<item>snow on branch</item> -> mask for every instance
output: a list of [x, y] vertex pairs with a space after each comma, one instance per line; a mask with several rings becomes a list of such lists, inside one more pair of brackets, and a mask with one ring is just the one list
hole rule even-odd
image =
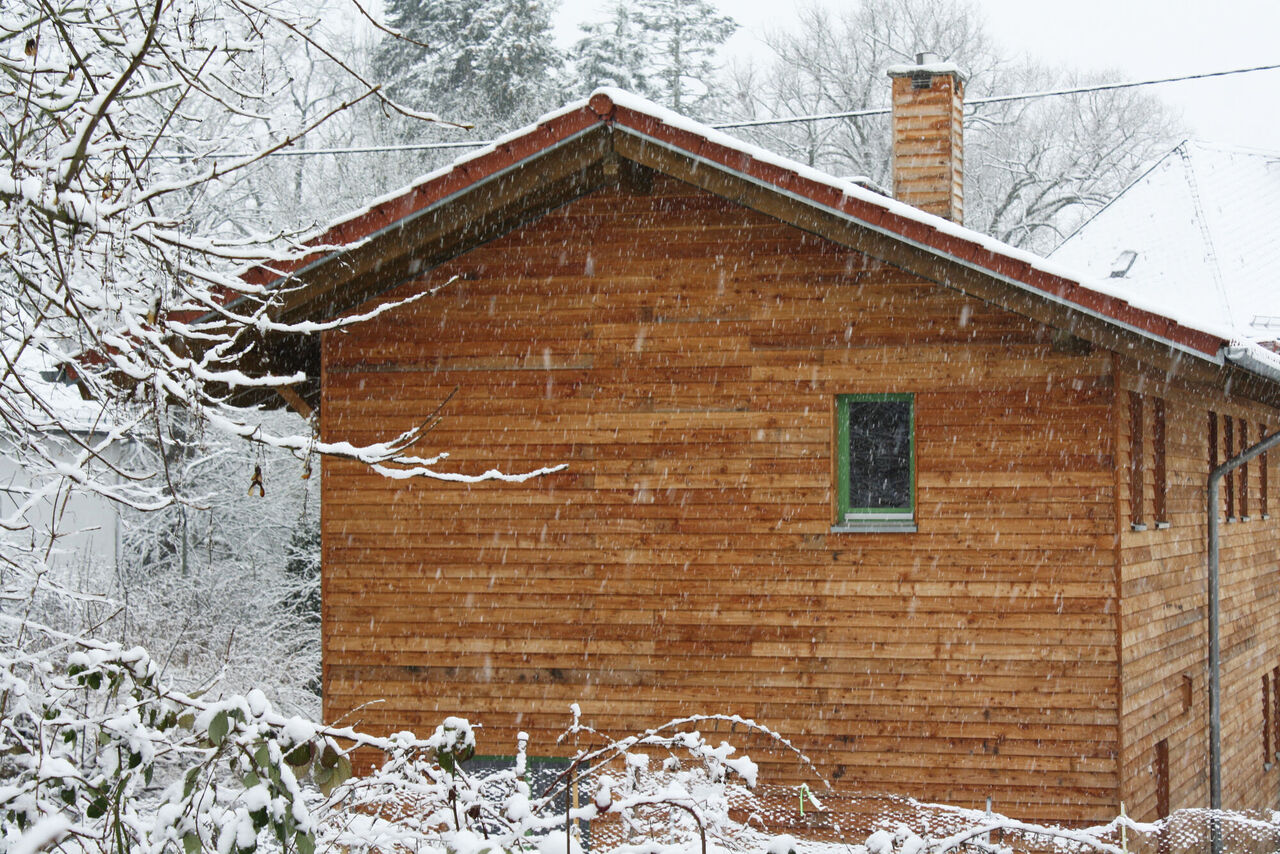
[[[425, 749], [411, 738], [373, 739], [342, 728], [306, 729], [248, 696], [217, 702], [161, 687], [162, 663], [90, 640], [98, 632], [127, 637], [150, 629], [137, 611], [151, 591], [137, 579], [162, 567], [181, 585], [200, 586], [190, 569], [220, 553], [215, 525], [192, 522], [231, 481], [204, 477], [213, 458], [236, 467], [234, 493], [243, 501], [242, 469], [275, 448], [286, 463], [330, 453], [399, 478], [519, 481], [561, 469], [553, 464], [528, 472], [452, 472], [445, 452], [417, 450], [440, 412], [424, 413], [419, 426], [366, 446], [331, 438], [245, 403], [287, 394], [306, 377], [294, 368], [272, 368], [275, 343], [362, 323], [436, 293], [436, 287], [325, 322], [281, 320], [281, 307], [299, 285], [286, 275], [270, 286], [244, 278], [246, 264], [289, 272], [306, 258], [352, 247], [312, 241], [269, 216], [268, 154], [306, 141], [369, 108], [440, 124], [433, 114], [400, 106], [338, 42], [351, 34], [335, 23], [334, 3], [291, 0], [39, 0], [0, 6], [0, 106], [7, 131], [0, 143], [0, 388], [0, 758], [0, 836], [30, 850], [249, 851], [267, 804], [279, 848], [310, 854], [315, 841], [297, 781], [336, 787], [348, 772], [352, 744], [388, 751]], [[304, 579], [261, 592], [260, 649], [311, 617]], [[152, 774], [189, 760], [202, 771], [161, 788], [168, 811], [144, 820], [130, 796], [147, 788]], [[222, 802], [227, 764], [259, 781]], [[284, 546], [272, 544], [253, 566], [280, 562]], [[307, 771], [278, 757], [278, 749], [295, 758], [312, 751]], [[167, 528], [152, 538], [137, 519], [145, 515]], [[78, 655], [71, 674], [60, 656], [73, 647]], [[288, 520], [301, 532], [310, 531], [305, 515]], [[179, 619], [174, 635], [198, 634]], [[90, 541], [83, 533], [96, 529], [111, 535]], [[71, 823], [50, 823], [62, 810]]]
[[[402, 116], [440, 124], [437, 115], [399, 105], [335, 43], [325, 3], [304, 14], [300, 5], [252, 0], [218, 0], [196, 5], [167, 2], [43, 0], [35, 13], [20, 6], [0, 10], [0, 105], [11, 134], [0, 148], [0, 269], [15, 286], [0, 297], [0, 362], [14, 379], [0, 384], [0, 444], [9, 449], [36, 483], [0, 526], [19, 531], [32, 509], [53, 499], [66, 483], [136, 508], [157, 508], [175, 500], [169, 479], [124, 471], [112, 460], [111, 445], [134, 440], [144, 409], [177, 405], [214, 430], [299, 454], [329, 453], [365, 463], [392, 477], [426, 476], [450, 480], [522, 480], [561, 469], [553, 465], [529, 472], [461, 474], [440, 470], [446, 454], [407, 455], [420, 432], [367, 446], [277, 434], [258, 426], [255, 411], [231, 405], [246, 394], [293, 386], [305, 378], [296, 372], [272, 373], [266, 341], [293, 335], [312, 335], [368, 320], [435, 293], [434, 288], [329, 322], [281, 322], [276, 311], [294, 286], [287, 277], [268, 288], [240, 277], [245, 261], [288, 271], [302, 258], [348, 247], [310, 243], [286, 232], [257, 233], [236, 210], [219, 206], [226, 190], [260, 167], [266, 155], [292, 145], [368, 101]], [[280, 82], [315, 73], [318, 64], [329, 83], [326, 96], [309, 101]], [[154, 157], [156, 151], [190, 153], [188, 158]], [[92, 404], [77, 399], [77, 388], [92, 397]]]

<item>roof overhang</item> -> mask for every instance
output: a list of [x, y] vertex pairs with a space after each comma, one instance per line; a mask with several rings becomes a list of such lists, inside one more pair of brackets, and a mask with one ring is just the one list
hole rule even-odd
[[[337, 224], [312, 243], [336, 249], [319, 251], [284, 268], [258, 268], [245, 277], [252, 283], [271, 286], [281, 295], [273, 317], [283, 322], [334, 318], [462, 253], [510, 231], [569, 201], [616, 182], [642, 184], [650, 170], [672, 177], [915, 274], [1175, 375], [1233, 390], [1272, 405], [1280, 405], [1280, 379], [1224, 357], [1229, 343], [1222, 336], [1187, 326], [1086, 285], [1056, 270], [1047, 262], [979, 234], [745, 144], [624, 93], [600, 91], [587, 102], [567, 108], [431, 176], [404, 193]], [[263, 342], [275, 370], [304, 370], [318, 379], [318, 342]], [[302, 391], [311, 403], [318, 403], [318, 387], [313, 382]]]

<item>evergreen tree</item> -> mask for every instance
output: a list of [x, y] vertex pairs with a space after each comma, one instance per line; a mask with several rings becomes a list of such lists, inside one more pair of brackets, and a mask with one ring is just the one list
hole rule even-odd
[[620, 85], [666, 105], [679, 112], [697, 115], [705, 113], [717, 96], [715, 59], [718, 49], [736, 30], [738, 25], [732, 18], [720, 14], [708, 0], [636, 0], [628, 5], [618, 1], [610, 8], [610, 19], [581, 27], [586, 34], [574, 50], [575, 66], [587, 90], [599, 85]]
[[580, 24], [584, 37], [575, 45], [572, 56], [575, 72], [576, 87], [583, 96], [599, 86], [612, 86], [651, 98], [658, 96], [649, 78], [647, 66], [652, 45], [647, 32], [643, 31], [628, 6], [618, 3], [612, 7], [611, 16], [606, 20]]
[[291, 658], [299, 663], [305, 670], [297, 675], [304, 688], [318, 698], [322, 692], [322, 679], [319, 657], [306, 655], [320, 631], [321, 616], [320, 555], [321, 548], [319, 522], [315, 514], [307, 514], [304, 509], [303, 516], [292, 532], [285, 553], [284, 575], [288, 582], [281, 605], [296, 618], [299, 630], [288, 651]]
[[719, 48], [739, 27], [732, 18], [720, 14], [708, 0], [641, 0], [637, 5], [637, 18], [652, 37], [654, 46], [654, 74], [658, 77], [663, 99], [678, 113], [698, 113], [715, 98], [715, 57]]
[[393, 96], [417, 108], [436, 112], [446, 119], [472, 122], [481, 130], [505, 129], [533, 118], [548, 107], [556, 94], [555, 81], [563, 58], [553, 44], [549, 8], [542, 0], [387, 0], [386, 20], [406, 38], [388, 38], [379, 45], [373, 61], [375, 76], [389, 83]]

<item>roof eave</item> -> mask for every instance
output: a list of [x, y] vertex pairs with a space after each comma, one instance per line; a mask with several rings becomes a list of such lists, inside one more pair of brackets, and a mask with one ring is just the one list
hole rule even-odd
[[[433, 265], [497, 235], [497, 226], [514, 227], [520, 222], [518, 203], [492, 229], [470, 227], [476, 208], [457, 209], [489, 194], [534, 193], [537, 188], [615, 157], [662, 172], [935, 281], [1116, 351], [1175, 368], [1189, 360], [1202, 365], [1201, 379], [1225, 368], [1223, 337], [1186, 326], [1054, 272], [1053, 266], [950, 223], [879, 198], [846, 182], [826, 177], [655, 108], [597, 91], [585, 105], [561, 112], [520, 135], [510, 136], [485, 153], [459, 162], [408, 191], [332, 228], [320, 238], [331, 245], [352, 244], [303, 259], [290, 270], [275, 271], [274, 286], [295, 289], [275, 314], [280, 320], [332, 317], [429, 270]], [[424, 249], [418, 244], [441, 219], [467, 223], [471, 241], [437, 242]], [[398, 262], [413, 256], [414, 265], [388, 263], [387, 252]], [[577, 187], [595, 186], [579, 179]]]
[[[890, 222], [891, 214], [875, 217], [860, 215], [849, 210], [859, 202], [851, 197], [835, 198], [836, 187], [823, 187], [827, 192], [802, 191], [793, 185], [806, 182], [802, 176], [792, 175], [784, 182], [770, 180], [758, 175], [758, 163], [735, 167], [625, 123], [615, 125], [616, 134], [629, 136], [695, 162], [698, 166], [731, 174], [762, 189], [839, 218], [850, 218], [862, 227], [883, 237], [934, 255], [957, 266], [996, 280], [1035, 297], [1142, 337], [1173, 350], [1188, 354], [1216, 366], [1223, 365], [1222, 338], [1173, 323], [1166, 318], [1124, 304], [1113, 298], [1087, 290], [1096, 300], [1118, 303], [1111, 314], [1078, 299], [1072, 299], [1060, 292], [1070, 289], [1086, 291], [1076, 283], [1041, 273], [1041, 279], [1057, 278], [1058, 292], [1042, 286], [1038, 287], [991, 264], [983, 264], [974, 259], [975, 254], [993, 255], [983, 247], [971, 245], [968, 252], [955, 251], [963, 242], [955, 238], [927, 241], [916, 236], [900, 222]], [[620, 139], [615, 142], [623, 156], [634, 155]], [[1118, 316], [1122, 311], [1147, 324], [1131, 323]], [[847, 245], [849, 241], [817, 230], [820, 235]], [[1176, 334], [1166, 334], [1150, 329], [1151, 325], [1162, 326]], [[661, 167], [650, 157], [642, 165]], [[953, 282], [930, 277], [944, 285], [953, 286]], [[770, 171], [778, 168], [764, 163]], [[866, 246], [853, 246], [866, 252]], [[895, 259], [882, 258], [893, 264]]]

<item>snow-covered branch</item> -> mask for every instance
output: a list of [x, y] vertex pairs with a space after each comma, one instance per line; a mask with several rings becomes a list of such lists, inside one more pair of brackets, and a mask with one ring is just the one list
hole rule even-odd
[[[0, 848], [133, 852], [252, 851], [260, 834], [282, 851], [310, 854], [328, 794], [351, 773], [347, 753], [356, 745], [391, 753], [431, 749], [409, 737], [377, 738], [280, 715], [236, 672], [243, 648], [299, 675], [281, 707], [314, 709], [317, 687], [304, 684], [318, 670], [315, 512], [307, 510], [312, 457], [330, 453], [399, 477], [516, 481], [550, 471], [454, 473], [443, 449], [419, 449], [440, 412], [422, 412], [418, 427], [365, 446], [317, 435], [316, 426], [245, 404], [291, 392], [305, 377], [294, 368], [273, 368], [276, 342], [333, 332], [433, 295], [433, 290], [322, 323], [282, 319], [281, 306], [299, 284], [288, 277], [307, 257], [351, 248], [311, 239], [264, 199], [284, 195], [300, 210], [312, 189], [300, 178], [281, 195], [269, 155], [339, 126], [360, 127], [352, 112], [376, 107], [401, 119], [443, 125], [431, 111], [399, 105], [349, 49], [352, 34], [329, 0], [36, 0], [0, 6], [0, 101], [6, 129], [0, 148], [0, 424], [0, 788]], [[144, 638], [158, 657], [101, 638]], [[279, 282], [248, 281], [246, 267], [280, 271]], [[223, 700], [200, 694], [196, 685], [241, 690]], [[164, 672], [177, 674], [181, 690], [165, 686]], [[171, 608], [176, 592], [190, 609]]]

